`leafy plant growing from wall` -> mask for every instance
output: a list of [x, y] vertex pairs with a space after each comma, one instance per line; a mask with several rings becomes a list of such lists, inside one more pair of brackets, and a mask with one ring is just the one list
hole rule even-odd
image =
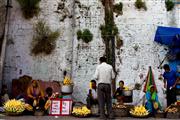
[[[114, 47], [115, 43], [114, 44], [115, 40], [115, 36], [119, 35], [118, 34], [118, 29], [115, 23], [114, 24], [113, 14], [113, 10], [111, 6], [110, 9], [106, 8], [105, 9], [105, 24], [100, 26], [101, 34], [101, 38], [102, 36], [103, 41], [105, 44], [105, 55], [107, 59], [107, 62], [112, 65], [116, 64], [115, 63], [113, 56], [115, 56], [114, 53], [115, 55], [114, 51], [115, 45]], [[109, 6], [108, 4], [107, 6]]]
[[77, 32], [77, 39], [80, 40], [82, 36], [82, 32], [83, 31], [79, 30]]
[[174, 6], [174, 2], [171, 0], [166, 0], [165, 3], [167, 12], [168, 11], [169, 11], [173, 10]]
[[117, 34], [116, 36], [116, 48], [119, 49], [123, 46], [123, 41]]
[[27, 19], [33, 18], [36, 14], [37, 16], [40, 10], [39, 4], [41, 0], [17, 0], [19, 3], [21, 7], [23, 14], [23, 16]]
[[31, 52], [32, 54], [36, 55], [43, 54], [48, 55], [52, 53], [56, 46], [56, 41], [59, 36], [60, 36], [60, 32], [58, 30], [54, 31], [50, 30], [49, 25], [48, 27], [44, 21], [40, 21], [36, 24], [35, 29], [35, 34], [33, 38], [33, 42], [32, 47], [33, 45]]
[[123, 4], [124, 3], [120, 2], [117, 4], [113, 5], [113, 11], [119, 15], [122, 15], [123, 13], [122, 9], [123, 11]]
[[93, 35], [90, 31], [89, 29], [84, 29], [83, 31], [79, 30], [77, 32], [77, 38], [78, 40], [82, 39], [85, 43], [90, 43], [88, 42], [92, 41], [93, 37]]
[[142, 9], [147, 10], [146, 3], [141, 0], [136, 0], [135, 5], [136, 8], [138, 9]]

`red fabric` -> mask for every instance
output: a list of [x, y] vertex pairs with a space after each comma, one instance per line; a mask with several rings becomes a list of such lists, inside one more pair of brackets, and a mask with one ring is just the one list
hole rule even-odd
[[154, 86], [156, 93], [157, 91], [157, 90], [155, 82], [154, 77], [151, 66], [150, 65], [146, 79], [145, 84], [143, 91], [143, 92], [147, 92], [148, 87], [152, 85]]

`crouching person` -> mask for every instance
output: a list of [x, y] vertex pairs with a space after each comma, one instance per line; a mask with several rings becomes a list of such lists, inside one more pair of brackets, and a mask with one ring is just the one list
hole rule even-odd
[[88, 93], [86, 101], [87, 101], [87, 106], [90, 110], [91, 108], [92, 115], [94, 116], [98, 116], [99, 114], [99, 108], [98, 104], [97, 91], [96, 81], [95, 80], [91, 80], [90, 84], [90, 88]]
[[120, 80], [122, 81], [119, 81], [119, 86], [116, 90], [115, 95], [114, 93], [114, 98], [117, 99], [117, 100], [119, 104], [123, 104], [124, 103], [124, 99], [123, 90], [125, 89], [124, 86], [124, 81]]
[[27, 90], [28, 99], [28, 103], [36, 109], [39, 109], [44, 110], [45, 99], [44, 96], [43, 90], [41, 88], [39, 83], [37, 82], [39, 81], [33, 80]]
[[98, 105], [97, 93], [97, 89], [96, 82], [95, 80], [91, 80], [91, 84], [90, 82], [92, 88], [89, 89], [89, 92], [86, 100], [87, 102], [87, 106], [89, 109], [94, 105]]
[[159, 109], [160, 111], [161, 109], [161, 105], [160, 105], [156, 91], [153, 85], [152, 85], [148, 87], [148, 91], [146, 93], [146, 101], [145, 105], [147, 110], [152, 114], [150, 115], [155, 115]]

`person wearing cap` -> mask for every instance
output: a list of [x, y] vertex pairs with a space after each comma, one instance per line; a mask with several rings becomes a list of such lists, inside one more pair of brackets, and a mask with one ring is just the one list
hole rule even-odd
[[113, 118], [112, 105], [111, 87], [111, 84], [113, 80], [115, 77], [114, 73], [113, 68], [112, 66], [106, 63], [106, 58], [104, 57], [100, 57], [99, 62], [100, 60], [100, 65], [97, 66], [94, 76], [94, 79], [97, 80], [98, 84], [98, 98], [100, 113], [100, 119], [106, 119], [105, 110], [105, 105], [107, 110], [107, 115], [109, 118]]

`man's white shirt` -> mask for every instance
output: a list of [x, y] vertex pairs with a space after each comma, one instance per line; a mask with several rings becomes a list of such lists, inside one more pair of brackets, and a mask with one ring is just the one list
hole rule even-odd
[[111, 84], [113, 78], [114, 80], [115, 77], [114, 72], [112, 66], [104, 62], [99, 65], [97, 67], [93, 78], [97, 80], [98, 80], [98, 85], [100, 83], [104, 83]]

